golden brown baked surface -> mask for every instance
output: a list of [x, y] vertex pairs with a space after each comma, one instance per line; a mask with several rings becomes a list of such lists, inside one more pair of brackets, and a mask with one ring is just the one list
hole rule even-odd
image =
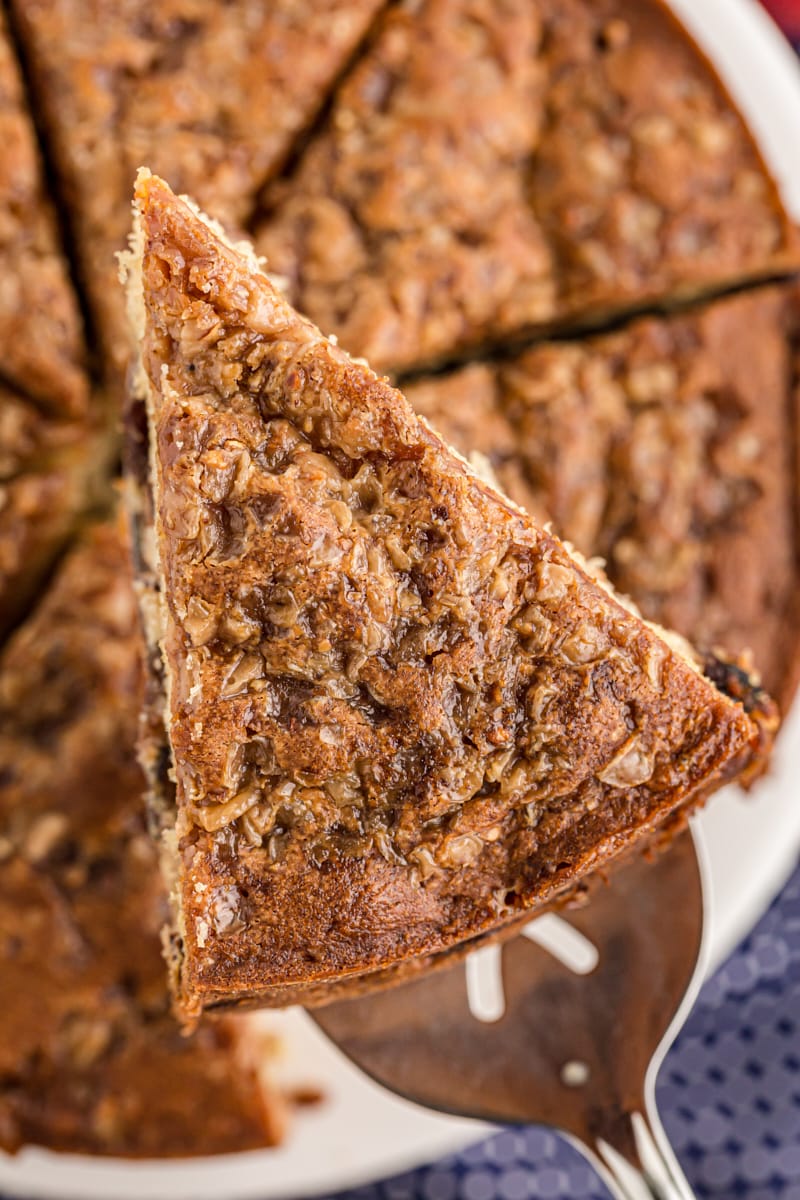
[[[166, 910], [139, 808], [143, 783], [131, 750], [140, 695], [130, 591], [117, 532], [95, 532], [49, 583], [48, 576], [113, 467], [114, 408], [89, 386], [80, 314], [61, 241], [66, 232], [100, 339], [95, 367], [117, 384], [128, 353], [114, 255], [128, 232], [131, 176], [144, 160], [234, 228], [256, 229], [301, 303], [378, 363], [415, 367], [533, 327], [600, 317], [757, 277], [798, 263], [780, 202], [741, 122], [699, 56], [653, 0], [419, 0], [387, 7], [382, 0], [167, 0], [8, 0], [32, 93], [28, 95], [2, 15], [0, 35], [0, 639], [20, 621], [43, 588], [47, 597], [0, 656], [0, 1142], [112, 1154], [158, 1155], [239, 1150], [279, 1136], [282, 1106], [254, 1078], [257, 1047], [246, 1024], [214, 1022], [187, 1044], [170, 1020], [156, 935]], [[183, 1005], [323, 999], [399, 977], [557, 891], [679, 800], [657, 774], [630, 788], [613, 788], [606, 824], [592, 813], [593, 781], [552, 796], [573, 762], [558, 740], [574, 700], [543, 709], [542, 744], [503, 764], [509, 728], [516, 748], [533, 684], [519, 664], [558, 649], [563, 678], [593, 686], [599, 668], [557, 619], [530, 631], [512, 681], [485, 668], [481, 656], [503, 641], [502, 622], [481, 596], [425, 625], [438, 585], [461, 559], [451, 496], [443, 544], [418, 545], [411, 528], [432, 495], [394, 497], [396, 477], [415, 479], [419, 462], [369, 457], [362, 477], [333, 472], [292, 406], [292, 422], [253, 411], [252, 441], [216, 443], [227, 414], [201, 444], [208, 571], [235, 572], [235, 555], [276, 553], [250, 628], [233, 586], [219, 637], [208, 642], [228, 676], [210, 675], [223, 698], [201, 784], [223, 776], [196, 823], [186, 805], [187, 903], [193, 937], [184, 978]], [[612, 576], [652, 614], [707, 642], [749, 647], [784, 703], [793, 689], [798, 623], [793, 597], [796, 413], [786, 380], [796, 381], [795, 302], [766, 291], [692, 317], [647, 324], [569, 349], [543, 345], [500, 369], [484, 364], [415, 385], [415, 402], [444, 409], [455, 445], [485, 450], [504, 488], [587, 550], [606, 554]], [[281, 571], [341, 548], [350, 535], [362, 575], [352, 596], [326, 591], [321, 613], [305, 622], [319, 595], [288, 586]], [[254, 542], [236, 514], [271, 524], [236, 473], [247, 456], [279, 487], [282, 524]], [[161, 821], [174, 822], [157, 678], [151, 679], [149, 754]], [[630, 683], [625, 731], [642, 711], [660, 738], [684, 736], [675, 718], [651, 712], [645, 683]], [[756, 712], [759, 736], [715, 696], [729, 727], [719, 759], [748, 737], [765, 749], [771, 714]], [[608, 694], [592, 722], [579, 723], [578, 748], [620, 728]], [[257, 675], [260, 642], [280, 637], [298, 607], [302, 628]], [[712, 734], [697, 727], [697, 776], [714, 772]], [[229, 344], [215, 386], [226, 397], [242, 346]], [[185, 625], [201, 652], [210, 614], [199, 604]], [[235, 745], [227, 735], [252, 702], [258, 720]], [[380, 522], [406, 510], [403, 538], [391, 541]], [[456, 640], [474, 618], [481, 630], [475, 655]], [[520, 517], [504, 508], [501, 524], [517, 549]], [[209, 832], [233, 794], [241, 815]], [[282, 346], [274, 368], [290, 372], [297, 347]], [[470, 794], [485, 759], [499, 775]], [[497, 583], [500, 608], [525, 574]], [[378, 16], [362, 63], [347, 64]], [[348, 649], [317, 677], [341, 635]], [[344, 68], [347, 77], [328, 115], [323, 110]], [[471, 516], [492, 508], [483, 488]], [[306, 156], [302, 133], [320, 116]], [[384, 776], [361, 768], [373, 753]], [[255, 777], [257, 798], [238, 784]]]
[[158, 559], [163, 586], [161, 618], [145, 603], [151, 637], [163, 637], [169, 737], [176, 771], [176, 947], [179, 951], [178, 1007], [189, 1017], [208, 1005], [287, 996], [286, 989], [368, 972], [449, 947], [535, 906], [737, 772], [754, 769], [762, 734], [741, 706], [717, 691], [696, 666], [618, 602], [553, 538], [476, 477], [416, 416], [404, 397], [325, 339], [286, 304], [254, 261], [228, 245], [159, 179], [144, 177], [137, 188], [140, 243], [127, 268], [147, 379]]
[[48, 196], [31, 116], [4, 17], [0, 12], [0, 134], [3, 150], [0, 160], [0, 638], [23, 615], [58, 551], [62, 548], [90, 494], [93, 473], [104, 452], [93, 429], [80, 314], [59, 239], [55, 213]]
[[159, 936], [166, 906], [154, 848], [144, 825], [143, 779], [134, 754], [141, 691], [141, 649], [126, 546], [118, 527], [96, 527], [65, 561], [43, 602], [0, 654], [0, 1004], [4, 1015], [0, 1035], [0, 1145], [9, 1150], [31, 1142], [57, 1149], [104, 1154], [162, 1156], [242, 1150], [270, 1143], [280, 1132], [281, 1105], [256, 1079], [258, 1044], [238, 1018], [208, 1023], [190, 1040], [182, 1036], [170, 1014]]
[[86, 411], [88, 392], [80, 316], [59, 242], [54, 211], [44, 185], [35, 134], [23, 92], [19, 68], [10, 44], [4, 16], [0, 12], [0, 133], [4, 152], [0, 158], [0, 292], [0, 376], [7, 383], [42, 402], [47, 408], [75, 416]]
[[102, 460], [102, 448], [98, 439], [92, 444], [85, 421], [60, 418], [45, 412], [0, 383], [0, 636], [4, 635], [25, 612], [55, 555], [65, 544], [79, 515], [91, 498], [96, 461], [92, 461], [93, 453]]
[[527, 327], [551, 326], [687, 295], [798, 263], [797, 248], [777, 193], [747, 131], [712, 70], [665, 8], [652, 0], [424, 0], [390, 7], [371, 46], [339, 90], [329, 116], [292, 175], [269, 190], [256, 244], [272, 270], [288, 278], [290, 300], [354, 354], [365, 355], [376, 369], [400, 369], [449, 358]]
[[519, 443], [519, 433], [498, 401], [497, 373], [489, 363], [479, 361], [447, 373], [416, 377], [405, 385], [403, 390], [417, 413], [424, 417], [451, 445], [472, 462], [476, 454], [483, 457], [474, 463], [479, 472], [489, 473], [504, 493], [543, 524], [550, 519], [542, 497], [529, 481]]
[[613, 584], [635, 601], [645, 615], [707, 647], [722, 646], [737, 654], [749, 650], [769, 690], [788, 708], [797, 678], [796, 631], [800, 547], [796, 540], [798, 488], [793, 432], [797, 427], [797, 357], [800, 308], [797, 286], [793, 284], [751, 291], [674, 318], [640, 320], [619, 332], [582, 341], [540, 344], [520, 354], [412, 384], [406, 393], [414, 406], [462, 453], [485, 453], [509, 496], [554, 523], [555, 530], [588, 556], [602, 556]]
[[127, 361], [128, 341], [114, 255], [125, 246], [129, 227], [130, 193], [137, 168], [147, 162], [177, 188], [197, 195], [208, 210], [235, 229], [248, 222], [260, 187], [281, 167], [296, 137], [314, 117], [336, 75], [343, 68], [383, 0], [236, 0], [232, 3], [213, 3], [208, 0], [170, 0], [157, 4], [139, 0], [14, 0], [12, 7], [45, 120], [50, 148], [71, 214], [82, 272], [110, 367], [122, 372]]

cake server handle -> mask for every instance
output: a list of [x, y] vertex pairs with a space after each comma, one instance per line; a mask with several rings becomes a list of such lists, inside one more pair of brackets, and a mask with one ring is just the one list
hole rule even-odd
[[696, 1196], [688, 1182], [670, 1146], [657, 1115], [653, 1114], [648, 1118], [637, 1112], [632, 1117], [633, 1138], [639, 1162], [635, 1163], [604, 1139], [599, 1137], [594, 1151], [588, 1155], [616, 1200], [696, 1200]]

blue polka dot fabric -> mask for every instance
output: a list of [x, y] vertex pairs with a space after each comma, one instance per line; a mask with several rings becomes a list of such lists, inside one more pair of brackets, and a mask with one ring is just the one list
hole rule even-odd
[[[671, 1142], [698, 1197], [702, 1200], [800, 1200], [800, 866], [796, 874], [748, 938], [705, 985], [689, 1019], [662, 1068], [658, 1088], [659, 1111]], [[576, 1151], [554, 1132], [539, 1127], [504, 1131], [458, 1155], [407, 1174], [347, 1193], [350, 1200], [608, 1200], [607, 1190]]]

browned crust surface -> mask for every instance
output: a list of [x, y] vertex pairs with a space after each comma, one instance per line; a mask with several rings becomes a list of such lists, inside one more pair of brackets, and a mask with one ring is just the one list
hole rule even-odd
[[[755, 277], [795, 262], [783, 211], [749, 138], [701, 60], [654, 4], [612, 3], [479, 4], [423, 3], [410, 24], [399, 11], [334, 107], [330, 124], [293, 180], [267, 197], [279, 213], [263, 239], [320, 319], [346, 336], [380, 363], [415, 365], [533, 325], [549, 325]], [[131, 751], [139, 688], [129, 590], [118, 534], [104, 530], [71, 557], [41, 607], [0, 657], [0, 987], [6, 1023], [0, 1042], [0, 1144], [10, 1149], [32, 1141], [63, 1150], [150, 1156], [238, 1151], [277, 1139], [282, 1113], [254, 1078], [258, 1048], [242, 1024], [218, 1021], [186, 1043], [170, 1020], [155, 932], [165, 907], [138, 806], [143, 783]], [[454, 444], [485, 449], [504, 487], [543, 520], [558, 507], [580, 547], [608, 553], [612, 575], [655, 616], [706, 640], [749, 646], [784, 701], [793, 689], [798, 608], [784, 607], [797, 568], [789, 548], [789, 387], [796, 328], [788, 303], [751, 298], [736, 318], [678, 322], [602, 345], [608, 361], [676, 359], [687, 425], [676, 430], [663, 413], [675, 396], [625, 397], [628, 412], [613, 426], [609, 492], [600, 529], [556, 451], [570, 437], [582, 470], [600, 469], [576, 434], [604, 403], [592, 382], [592, 342], [572, 384], [585, 401], [561, 411], [528, 393], [550, 365], [519, 358], [512, 381], [480, 363], [450, 378]], [[306, 843], [289, 804], [265, 840], [254, 805], [232, 834], [189, 833], [185, 889], [195, 937], [183, 982], [185, 1007], [325, 1001], [431, 965], [519, 918], [518, 905], [561, 897], [574, 879], [661, 820], [681, 789], [630, 788], [598, 817], [580, 813], [590, 789], [559, 797], [532, 831], [518, 829], [504, 803], [429, 816], [435, 835], [416, 842], [415, 813], [394, 828], [378, 804], [373, 827], [350, 813], [334, 825], [324, 792], [330, 711], [293, 688], [277, 688], [286, 731], [278, 752], [296, 775], [323, 837]], [[107, 357], [118, 372], [127, 355], [113, 256], [126, 237], [132, 170], [145, 159], [235, 228], [250, 224], [261, 184], [276, 174], [381, 0], [215, 6], [182, 0], [145, 12], [141, 0], [12, 0]], [[6, 133], [0, 180], [0, 489], [0, 635], [22, 615], [87, 504], [95, 467], [108, 474], [108, 442], [92, 431], [80, 322], [12, 49], [0, 24], [0, 124]], [[358, 731], [346, 750], [410, 748], [416, 727], [436, 772], [448, 768], [435, 736], [447, 696], [433, 670], [376, 699], [397, 662], [359, 663]], [[236, 545], [238, 493], [223, 478], [239, 451], [223, 431], [202, 445], [212, 493], [204, 494], [211, 570]], [[696, 461], [670, 481], [658, 526], [634, 460], [661, 463], [686, 449], [705, 435], [711, 470]], [[723, 757], [756, 736], [716, 698], [728, 727], [689, 781], [692, 802], [723, 774]], [[236, 684], [257, 691], [234, 611], [222, 641]], [[440, 875], [497, 829], [512, 836], [508, 855], [489, 839], [456, 889]], [[295, 601], [279, 579], [263, 628], [287, 618]], [[301, 457], [320, 435], [316, 427], [266, 447]], [[519, 429], [541, 435], [547, 454], [519, 455]], [[355, 503], [371, 518], [378, 506], [371, 475]], [[721, 369], [695, 381], [687, 367], [695, 352]], [[568, 655], [569, 670], [592, 683], [594, 665]], [[605, 713], [577, 739], [610, 735]], [[456, 79], [460, 129], [446, 118]], [[284, 534], [273, 529], [258, 550], [266, 554]], [[517, 894], [521, 861], [537, 858]], [[289, 537], [299, 493], [288, 492]], [[194, 611], [195, 634], [209, 615]], [[745, 451], [755, 436], [764, 456]], [[718, 424], [703, 425], [704, 403]]]
[[314, 117], [334, 78], [347, 61], [383, 0], [241, 0], [230, 3], [184, 0], [155, 4], [140, 0], [13, 0], [13, 9], [47, 125], [50, 145], [75, 231], [82, 270], [110, 367], [122, 373], [128, 357], [128, 341], [114, 255], [125, 246], [129, 227], [129, 198], [136, 170], [144, 162], [161, 172], [175, 187], [199, 197], [208, 210], [235, 229], [247, 223], [260, 188], [282, 164], [295, 138]]
[[105, 440], [91, 430], [86, 421], [61, 418], [42, 410], [0, 383], [0, 636], [4, 635], [26, 611], [58, 553], [63, 548], [81, 516], [95, 495], [100, 474], [109, 467], [110, 457]]
[[556, 531], [588, 556], [602, 556], [613, 584], [632, 597], [645, 615], [705, 646], [723, 646], [735, 653], [749, 651], [769, 690], [788, 708], [795, 686], [797, 647], [797, 598], [800, 569], [797, 520], [798, 477], [796, 468], [797, 404], [798, 291], [794, 284], [751, 291], [679, 317], [638, 321], [620, 332], [578, 342], [542, 343], [510, 359], [479, 365], [409, 386], [408, 398], [461, 452], [481, 451], [489, 460], [510, 497], [553, 522]]
[[663, 302], [798, 263], [797, 246], [772, 181], [743, 123], [711, 68], [665, 8], [651, 0], [425, 0], [389, 9], [375, 42], [339, 90], [327, 123], [312, 142], [293, 176], [271, 189], [256, 244], [273, 270], [288, 279], [290, 300], [354, 354], [365, 355], [377, 369], [402, 369], [455, 356], [482, 342], [499, 340], [520, 329], [602, 317], [656, 300]]
[[86, 411], [88, 392], [80, 317], [64, 257], [60, 248], [53, 209], [45, 191], [34, 131], [23, 93], [19, 69], [8, 36], [4, 17], [0, 12], [0, 129], [3, 149], [0, 164], [0, 378], [54, 410], [76, 416]]
[[92, 476], [104, 458], [98, 435], [93, 432], [85, 354], [79, 310], [60, 243], [55, 215], [47, 193], [33, 125], [5, 18], [0, 11], [0, 237], [0, 637], [4, 636], [25, 611], [88, 501]]
[[416, 377], [402, 388], [416, 412], [425, 418], [444, 439], [484, 473], [488, 471], [504, 493], [542, 524], [551, 519], [539, 491], [530, 483], [519, 439], [519, 432], [499, 401], [497, 371], [491, 363], [477, 361], [459, 369], [440, 374]]
[[695, 801], [750, 761], [760, 733], [749, 719], [572, 560], [562, 545], [481, 482], [420, 422], [403, 396], [347, 357], [292, 311], [257, 267], [224, 243], [158, 180], [144, 180], [138, 190], [143, 229], [144, 363], [150, 382], [158, 550], [164, 579], [164, 648], [169, 686], [168, 729], [177, 769], [178, 891], [183, 954], [179, 1001], [184, 1013], [239, 996], [359, 974], [444, 949], [545, 901], [687, 803]]
[[159, 1156], [237, 1151], [270, 1143], [278, 1132], [279, 1108], [256, 1081], [258, 1046], [238, 1021], [214, 1022], [187, 1041], [170, 1015], [159, 937], [166, 907], [153, 847], [145, 828], [141, 777], [134, 750], [141, 691], [141, 648], [125, 543], [118, 528], [101, 527], [71, 553], [37, 611], [7, 645], [0, 658], [0, 924], [0, 1146], [12, 1150], [31, 1142], [57, 1149], [101, 1154]]

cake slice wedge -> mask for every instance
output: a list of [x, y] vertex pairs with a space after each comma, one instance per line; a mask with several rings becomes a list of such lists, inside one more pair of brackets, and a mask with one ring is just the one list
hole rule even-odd
[[89, 410], [87, 358], [78, 301], [69, 276], [68, 264], [60, 243], [56, 214], [49, 198], [33, 120], [4, 11], [0, 13], [0, 122], [4, 151], [0, 165], [0, 270], [3, 276], [0, 291], [0, 377], [6, 385], [39, 402], [47, 411], [79, 417]]
[[15, 0], [10, 6], [14, 29], [31, 79], [44, 135], [74, 235], [76, 259], [102, 350], [106, 381], [123, 389], [128, 347], [124, 303], [116, 287], [116, 253], [124, 248], [129, 226], [129, 199], [138, 164], [145, 160], [165, 174], [175, 187], [192, 192], [215, 217], [245, 229], [262, 186], [279, 172], [306, 128], [312, 123], [382, 5], [383, 0], [231, 0], [223, 4], [191, 0], [123, 0]]
[[136, 189], [134, 238], [124, 269], [141, 357], [137, 383], [149, 417], [150, 493], [133, 501], [139, 518], [143, 611], [162, 697], [163, 730], [146, 746], [174, 917], [168, 940], [178, 1011], [189, 1021], [208, 1008], [238, 1004], [283, 1004], [450, 949], [543, 905], [730, 778], [758, 771], [770, 732], [709, 681], [689, 645], [648, 625], [559, 541], [477, 476], [414, 412], [402, 394], [343, 352], [285, 302], [246, 247], [230, 245], [216, 227], [160, 180], [142, 171]]

